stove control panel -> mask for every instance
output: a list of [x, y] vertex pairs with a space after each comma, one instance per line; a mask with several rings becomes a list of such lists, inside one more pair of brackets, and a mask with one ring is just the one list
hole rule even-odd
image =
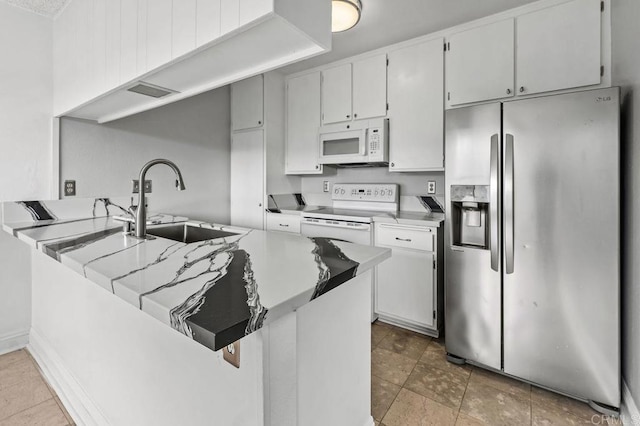
[[360, 201], [383, 202], [398, 203], [399, 189], [397, 184], [341, 184], [337, 183], [333, 185], [332, 200], [349, 201]]

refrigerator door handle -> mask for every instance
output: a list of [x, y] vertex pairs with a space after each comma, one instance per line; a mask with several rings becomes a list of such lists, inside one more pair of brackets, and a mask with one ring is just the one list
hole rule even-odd
[[491, 266], [492, 270], [499, 272], [499, 222], [498, 218], [499, 206], [499, 134], [493, 134], [491, 138], [490, 167], [490, 214], [490, 238]]
[[505, 262], [506, 275], [514, 273], [514, 137], [510, 134], [506, 134], [505, 148], [504, 185], [504, 204], [503, 208], [504, 220]]

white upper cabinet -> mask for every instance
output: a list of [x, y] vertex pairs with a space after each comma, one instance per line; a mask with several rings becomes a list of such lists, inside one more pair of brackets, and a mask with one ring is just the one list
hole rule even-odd
[[233, 84], [231, 87], [232, 128], [233, 132], [234, 131], [259, 127], [263, 125], [263, 75], [258, 75]]
[[601, 0], [573, 0], [573, 1], [517, 17], [517, 94], [530, 94], [597, 84], [601, 83]]
[[440, 170], [444, 167], [443, 161], [444, 137], [444, 104], [443, 100], [444, 76], [443, 39], [436, 39], [389, 52], [388, 83], [390, 132], [389, 139], [389, 171], [417, 171]]
[[509, 19], [454, 34], [448, 39], [447, 66], [447, 97], [450, 105], [455, 105], [514, 96], [514, 19]]
[[138, 11], [139, 9], [138, 0], [121, 0], [120, 5], [120, 72], [118, 84], [134, 79], [138, 74], [138, 45], [137, 41], [138, 31]]
[[197, 0], [197, 4], [196, 8], [197, 12], [196, 21], [196, 44], [198, 47], [211, 41], [221, 35], [221, 22], [220, 15], [221, 13], [220, 0]]
[[322, 120], [323, 124], [350, 121], [352, 112], [352, 77], [351, 64], [345, 64], [322, 71]]
[[320, 72], [313, 72], [288, 80], [286, 98], [287, 121], [286, 132], [286, 174], [318, 174], [324, 171], [318, 160], [318, 131], [320, 124], [320, 85]]
[[172, 20], [173, 16], [172, 7], [172, 0], [149, 0], [147, 4], [147, 69], [149, 70], [157, 67], [171, 60], [172, 56], [171, 50], [172, 46]]
[[106, 2], [105, 18], [106, 22], [106, 47], [105, 51], [106, 77], [106, 83], [107, 89], [112, 89], [120, 84], [121, 36], [120, 25], [121, 27], [121, 0], [116, 0], [112, 1], [110, 0]]
[[363, 119], [384, 116], [386, 115], [387, 93], [386, 87], [387, 73], [387, 58], [386, 54], [382, 54], [358, 61], [353, 63], [353, 119]]
[[197, 0], [173, 0], [172, 37], [172, 58], [177, 58], [196, 48], [196, 16]]
[[137, 18], [138, 18], [136, 43], [137, 45], [137, 63], [136, 70], [138, 75], [146, 73], [147, 69], [147, 10], [148, 2], [154, 0], [138, 0], [138, 9]]

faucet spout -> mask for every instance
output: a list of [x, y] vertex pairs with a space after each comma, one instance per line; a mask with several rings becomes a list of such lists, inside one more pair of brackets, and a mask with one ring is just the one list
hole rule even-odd
[[147, 162], [142, 168], [139, 175], [139, 187], [138, 206], [136, 210], [135, 231], [135, 237], [142, 239], [146, 238], [146, 211], [145, 188], [144, 183], [147, 171], [153, 166], [157, 164], [164, 164], [170, 167], [176, 175], [176, 189], [181, 191], [186, 189], [180, 170], [173, 162], [165, 159], [157, 159]]

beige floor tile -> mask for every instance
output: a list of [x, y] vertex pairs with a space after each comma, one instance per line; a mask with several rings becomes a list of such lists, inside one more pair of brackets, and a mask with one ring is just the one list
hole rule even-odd
[[377, 321], [372, 324], [371, 331], [371, 343], [372, 349], [376, 347], [385, 336], [390, 332], [391, 328], [389, 325]]
[[487, 385], [476, 383], [470, 381], [468, 385], [459, 412], [475, 418], [488, 424], [497, 426], [502, 425], [508, 426], [517, 425], [528, 425], [531, 421], [531, 407], [529, 398], [521, 398], [511, 393]]
[[74, 425], [75, 424], [72, 418], [63, 404], [60, 399], [56, 396], [55, 398], [55, 402], [57, 403], [67, 420], [70, 425]]
[[380, 341], [377, 347], [397, 353], [416, 360], [420, 359], [430, 342], [430, 338], [405, 330], [394, 328]]
[[390, 407], [399, 392], [401, 387], [374, 376], [371, 379], [372, 384], [371, 395], [371, 408], [373, 419], [380, 421], [384, 416]]
[[470, 383], [474, 383], [486, 385], [508, 392], [521, 398], [530, 399], [531, 387], [528, 383], [521, 382], [493, 372], [479, 368], [474, 368], [470, 377]]
[[371, 366], [372, 374], [397, 385], [402, 386], [410, 374], [417, 362], [417, 361], [384, 349], [377, 348], [372, 351], [371, 358], [372, 365]]
[[564, 410], [554, 404], [540, 404], [536, 402], [532, 402], [532, 406], [531, 410], [532, 416], [532, 425], [537, 426], [552, 426], [556, 425], [561, 426], [569, 426], [589, 424], [600, 424], [607, 425], [606, 420], [601, 417], [600, 414], [593, 414], [590, 417], [586, 418]]
[[406, 389], [402, 389], [389, 410], [383, 419], [382, 423], [387, 426], [420, 426], [435, 425], [439, 426], [454, 425], [456, 418], [456, 411], [452, 409]]
[[25, 359], [9, 364], [2, 368], [0, 368], [0, 390], [28, 379], [36, 377], [40, 377], [40, 374], [33, 363], [29, 358], [25, 358]]
[[489, 426], [485, 423], [479, 420], [472, 417], [468, 416], [463, 413], [459, 413], [455, 424], [457, 426]]
[[0, 420], [8, 417], [39, 404], [49, 399], [53, 399], [53, 395], [51, 394], [43, 380], [39, 377], [35, 377], [0, 390]]
[[11, 352], [0, 356], [0, 369], [5, 367], [13, 363], [27, 359], [29, 359], [28, 353], [23, 349], [17, 351]]
[[467, 378], [458, 374], [435, 368], [421, 362], [418, 362], [411, 374], [403, 386], [410, 390], [435, 401], [453, 408], [456, 410], [459, 408], [463, 398], [467, 384]]
[[0, 421], [0, 426], [65, 426], [70, 424], [59, 407], [53, 399], [50, 399], [42, 403], [33, 407], [16, 414], [4, 420]]
[[536, 403], [540, 405], [545, 405], [552, 404], [561, 410], [566, 412], [570, 412], [580, 417], [590, 419], [594, 414], [599, 415], [599, 413], [594, 410], [586, 403], [552, 392], [533, 386], [531, 388], [531, 397], [532, 403]]
[[446, 352], [443, 346], [434, 341], [432, 341], [427, 348], [420, 359], [420, 361], [430, 366], [438, 368], [449, 372], [458, 374], [468, 379], [472, 370], [471, 366], [467, 364], [463, 365], [459, 365], [448, 362], [446, 358]]

